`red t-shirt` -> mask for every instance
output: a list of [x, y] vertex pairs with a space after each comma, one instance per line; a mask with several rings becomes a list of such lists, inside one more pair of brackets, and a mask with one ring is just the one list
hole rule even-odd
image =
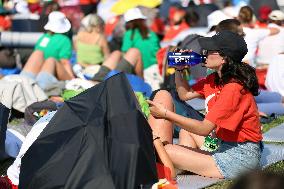
[[168, 28], [165, 33], [164, 37], [162, 41], [170, 41], [174, 39], [179, 33], [189, 28], [189, 27], [186, 22], [182, 22], [181, 24], [177, 25], [173, 25]]
[[208, 112], [205, 118], [210, 121], [216, 125], [216, 133], [217, 137], [227, 142], [245, 142], [247, 141], [258, 142], [262, 140], [261, 128], [260, 124], [258, 111], [257, 106], [255, 100], [253, 96], [250, 92], [244, 90], [240, 84], [236, 83], [229, 83], [221, 87], [216, 86], [214, 82], [215, 74], [213, 73], [193, 86], [193, 90], [204, 96]]

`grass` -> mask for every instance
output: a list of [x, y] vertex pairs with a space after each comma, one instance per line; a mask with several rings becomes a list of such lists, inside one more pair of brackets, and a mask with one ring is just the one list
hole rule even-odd
[[[281, 161], [271, 165], [264, 169], [264, 171], [267, 171], [272, 172], [279, 173], [284, 175], [284, 161]], [[211, 186], [205, 188], [208, 189], [224, 189], [231, 188], [229, 187], [233, 184], [234, 180], [226, 180], [219, 182]], [[268, 130], [277, 126], [284, 122], [284, 116], [281, 116], [279, 117], [271, 122], [272, 123], [267, 124], [263, 124], [263, 130], [262, 128], [263, 133], [267, 132]], [[284, 145], [284, 143], [275, 143], [273, 144]]]
[[282, 123], [284, 123], [284, 116], [281, 116], [279, 117], [271, 122], [272, 123], [266, 124], [261, 125], [263, 126], [263, 130], [262, 128], [263, 133], [267, 132], [268, 130], [281, 124]]

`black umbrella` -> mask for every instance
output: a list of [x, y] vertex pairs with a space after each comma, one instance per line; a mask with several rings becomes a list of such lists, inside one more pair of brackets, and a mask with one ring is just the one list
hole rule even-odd
[[8, 157], [6, 153], [5, 152], [5, 144], [6, 134], [7, 126], [10, 110], [5, 106], [1, 103], [0, 104], [0, 160], [2, 160]]
[[157, 181], [157, 176], [155, 164], [155, 160], [151, 129], [140, 110], [134, 94], [124, 74], [118, 74], [73, 98], [70, 100], [58, 111], [39, 137], [29, 149], [23, 158], [21, 167], [19, 188], [26, 189], [76, 188], [85, 189], [89, 188], [112, 189], [112, 188], [123, 189], [146, 188]]

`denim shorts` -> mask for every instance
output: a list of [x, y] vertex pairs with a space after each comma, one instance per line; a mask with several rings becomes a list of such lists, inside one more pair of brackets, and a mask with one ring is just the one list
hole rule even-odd
[[224, 177], [226, 179], [234, 178], [246, 172], [260, 167], [261, 149], [261, 142], [258, 143], [250, 142], [239, 143], [235, 142], [227, 142], [221, 141], [221, 143], [217, 151], [213, 152], [212, 155], [220, 172]]
[[53, 75], [47, 72], [40, 72], [37, 76], [34, 74], [30, 72], [24, 71], [23, 71], [19, 74], [26, 77], [28, 77], [35, 80], [41, 89], [46, 90], [50, 89], [54, 84], [58, 82], [57, 78]]

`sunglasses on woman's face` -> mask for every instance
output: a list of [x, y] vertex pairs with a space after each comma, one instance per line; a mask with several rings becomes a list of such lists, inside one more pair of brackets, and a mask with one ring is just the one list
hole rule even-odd
[[219, 51], [215, 50], [203, 50], [202, 53], [202, 55], [208, 56], [209, 55], [220, 55]]

